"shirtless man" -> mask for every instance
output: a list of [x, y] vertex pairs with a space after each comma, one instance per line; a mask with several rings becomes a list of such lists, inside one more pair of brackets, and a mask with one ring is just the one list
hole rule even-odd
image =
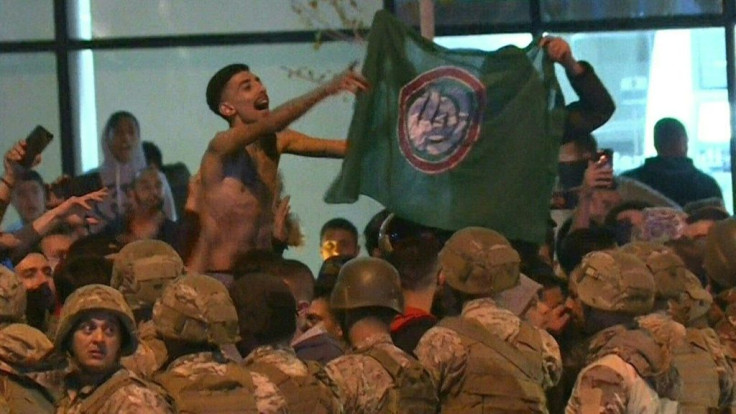
[[346, 141], [313, 138], [286, 128], [289, 124], [303, 115], [316, 104], [328, 97], [344, 91], [355, 93], [368, 87], [367, 80], [350, 68], [323, 85], [272, 110], [269, 109], [269, 96], [259, 77], [252, 73], [246, 64], [232, 64], [221, 69], [211, 79], [207, 87], [207, 102], [210, 109], [229, 123], [229, 129], [216, 134], [207, 147], [200, 166], [202, 191], [200, 218], [202, 232], [189, 267], [202, 272], [230, 272], [235, 256], [254, 248], [271, 248], [275, 206], [279, 207], [282, 216], [289, 205], [274, 202], [278, 197], [278, 165], [281, 154], [285, 153], [316, 157], [343, 157], [347, 149]]

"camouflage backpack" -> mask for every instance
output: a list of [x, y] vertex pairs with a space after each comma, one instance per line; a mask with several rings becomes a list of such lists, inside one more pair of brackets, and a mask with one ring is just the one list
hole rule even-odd
[[307, 366], [307, 375], [300, 377], [293, 377], [288, 375], [275, 366], [264, 362], [258, 362], [245, 364], [249, 370], [265, 375], [269, 380], [277, 386], [287, 402], [289, 413], [296, 414], [302, 413], [319, 414], [328, 414], [334, 412], [332, 392], [317, 378], [323, 368], [315, 361], [303, 361]]
[[433, 414], [438, 411], [439, 401], [436, 395], [434, 385], [429, 373], [413, 358], [407, 357], [410, 362], [409, 366], [403, 366], [387, 352], [377, 347], [371, 347], [361, 353], [378, 361], [381, 365], [392, 377], [395, 386], [388, 391], [388, 397], [382, 413], [387, 414]]
[[468, 358], [463, 382], [442, 401], [442, 413], [480, 413], [493, 412], [516, 413], [547, 413], [546, 398], [542, 385], [544, 377], [541, 338], [539, 332], [531, 325], [522, 321], [515, 343], [524, 345], [525, 350], [513, 343], [509, 343], [489, 333], [476, 321], [462, 317], [442, 319], [437, 325], [453, 330], [459, 335], [463, 344], [468, 350]]

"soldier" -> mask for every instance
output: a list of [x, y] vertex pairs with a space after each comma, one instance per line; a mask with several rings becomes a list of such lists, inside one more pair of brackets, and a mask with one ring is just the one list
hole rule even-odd
[[12, 324], [0, 330], [0, 412], [21, 413], [51, 413], [55, 412], [54, 403], [55, 399], [53, 394], [37, 381], [36, 376], [48, 370], [48, 362], [53, 352], [53, 343], [40, 331], [26, 324]]
[[670, 248], [658, 243], [648, 242], [633, 242], [622, 246], [621, 251], [633, 253], [647, 264], [654, 277], [656, 289], [655, 309], [666, 312], [676, 321], [684, 325], [687, 329], [685, 340], [674, 351], [673, 362], [679, 373], [682, 380], [682, 391], [678, 402], [683, 412], [704, 412], [724, 410], [729, 407], [733, 399], [734, 385], [734, 374], [732, 366], [725, 356], [725, 351], [715, 331], [708, 326], [706, 316], [712, 302], [711, 294], [702, 287], [697, 277], [687, 269], [682, 259]]
[[121, 356], [131, 355], [137, 347], [136, 329], [132, 313], [120, 292], [108, 286], [93, 284], [80, 288], [68, 297], [62, 311], [54, 345], [58, 352], [67, 352], [72, 370], [65, 378], [65, 394], [57, 409], [57, 414], [96, 413], [172, 413], [173, 411], [164, 394], [154, 385], [136, 376], [119, 364]]
[[317, 379], [316, 375], [321, 372], [321, 366], [315, 362], [306, 363], [299, 359], [293, 349], [289, 344], [296, 331], [296, 301], [287, 285], [276, 276], [256, 273], [236, 280], [229, 290], [238, 312], [241, 340], [238, 344], [240, 351], [244, 357], [244, 366], [251, 371], [262, 374], [278, 386], [280, 393], [287, 402], [289, 413], [341, 413], [341, 408], [328, 387]]
[[138, 326], [139, 346], [135, 353], [122, 359], [122, 365], [143, 378], [150, 378], [153, 373], [161, 368], [168, 358], [165, 345], [161, 339], [157, 337], [155, 327], [151, 319], [152, 308], [155, 302], [161, 295], [165, 287], [184, 272], [183, 261], [173, 248], [165, 242], [157, 240], [140, 240], [127, 244], [116, 256], [113, 264], [111, 286], [122, 292], [134, 315]]
[[195, 274], [188, 274], [180, 277], [168, 286], [155, 304], [153, 310], [153, 321], [166, 346], [170, 361], [164, 370], [154, 374], [154, 380], [165, 388], [172, 396], [179, 411], [189, 413], [287, 413], [286, 402], [274, 384], [261, 374], [250, 372], [240, 365], [225, 358], [218, 347], [239, 342], [237, 312], [224, 285], [211, 277]]
[[348, 341], [352, 347], [352, 352], [331, 361], [325, 367], [326, 380], [332, 387], [342, 404], [345, 411], [351, 413], [436, 413], [438, 403], [430, 376], [415, 359], [392, 344], [389, 326], [394, 317], [403, 312], [403, 300], [398, 272], [385, 260], [369, 257], [351, 259], [341, 268], [330, 299], [330, 305]]
[[22, 281], [13, 271], [4, 266], [0, 265], [0, 329], [12, 323], [24, 322], [26, 309], [26, 290]]
[[446, 283], [462, 310], [460, 317], [444, 318], [421, 338], [414, 352], [420, 361], [430, 372], [438, 389], [443, 413], [504, 412], [547, 412], [544, 389], [555, 384], [560, 377], [562, 364], [558, 345], [549, 333], [522, 320], [511, 311], [500, 307], [491, 297], [517, 285], [519, 278], [520, 256], [502, 235], [492, 230], [478, 227], [469, 227], [458, 231], [446, 242], [439, 255], [440, 269], [440, 283]]
[[570, 296], [569, 301], [573, 316], [586, 333], [593, 334], [587, 354], [587, 364], [579, 374], [566, 409], [566, 413], [585, 413], [592, 412], [623, 413], [634, 412], [643, 413], [676, 412], [677, 391], [680, 385], [677, 371], [671, 363], [673, 349], [681, 342], [685, 335], [684, 327], [662, 314], [648, 314], [653, 307], [655, 296], [655, 284], [653, 276], [645, 264], [635, 256], [619, 250], [587, 253], [579, 267], [572, 272], [569, 286]]

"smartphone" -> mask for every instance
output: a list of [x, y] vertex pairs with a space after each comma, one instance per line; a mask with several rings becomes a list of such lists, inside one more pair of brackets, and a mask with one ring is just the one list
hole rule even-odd
[[597, 152], [597, 162], [603, 164], [607, 164], [609, 168], [613, 169], [613, 150], [609, 148], [604, 148], [606, 149], [602, 149]]
[[24, 158], [20, 160], [19, 164], [26, 168], [30, 168], [32, 165], [35, 158], [43, 151], [53, 138], [53, 135], [41, 125], [37, 125], [25, 139], [26, 143], [25, 153]]

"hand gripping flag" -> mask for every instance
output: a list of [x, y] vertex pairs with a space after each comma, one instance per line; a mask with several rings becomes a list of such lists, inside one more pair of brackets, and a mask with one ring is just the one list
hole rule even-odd
[[376, 13], [369, 36], [367, 54], [362, 71], [372, 85], [369, 91], [358, 96], [348, 135], [349, 150], [339, 175], [324, 196], [327, 203], [352, 203], [362, 194], [371, 197], [399, 216], [427, 226], [450, 230], [471, 226], [481, 226], [497, 230], [510, 239], [541, 242], [544, 238], [549, 215], [549, 207], [565, 116], [564, 104], [552, 63], [534, 43], [524, 49], [508, 46], [493, 52], [474, 50], [449, 50], [426, 40], [385, 11]]

